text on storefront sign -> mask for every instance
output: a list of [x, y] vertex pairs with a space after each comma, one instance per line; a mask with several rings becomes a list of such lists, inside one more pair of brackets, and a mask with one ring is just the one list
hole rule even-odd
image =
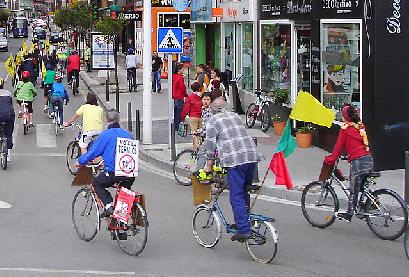
[[401, 33], [400, 22], [401, 13], [400, 12], [400, 0], [393, 0], [392, 8], [393, 6], [392, 16], [386, 19], [386, 28], [390, 34]]

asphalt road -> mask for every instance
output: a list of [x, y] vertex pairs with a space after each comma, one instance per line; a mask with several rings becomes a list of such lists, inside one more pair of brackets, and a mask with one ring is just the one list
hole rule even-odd
[[[146, 194], [148, 216], [150, 224], [147, 247], [139, 257], [130, 257], [123, 253], [104, 228], [100, 231], [92, 242], [81, 241], [76, 235], [71, 220], [71, 202], [78, 187], [70, 187], [72, 177], [66, 168], [64, 155], [66, 146], [75, 135], [74, 129], [67, 129], [56, 138], [53, 132], [51, 122], [42, 111], [42, 93], [40, 92], [34, 104], [36, 127], [25, 136], [18, 120], [16, 122], [12, 160], [8, 169], [0, 172], [0, 200], [9, 203], [11, 208], [0, 208], [0, 276], [292, 276], [408, 276], [409, 262], [405, 256], [401, 239], [392, 242], [379, 240], [370, 231], [364, 222], [354, 220], [353, 224], [337, 222], [329, 228], [324, 230], [311, 227], [304, 219], [297, 202], [286, 202], [275, 199], [258, 200], [255, 210], [275, 218], [279, 237], [278, 254], [272, 264], [264, 265], [252, 261], [243, 244], [230, 242], [230, 236], [223, 233], [222, 239], [214, 249], [205, 249], [199, 246], [192, 235], [191, 219], [193, 210], [191, 188], [178, 186], [168, 175], [144, 165], [132, 189]], [[65, 108], [65, 114], [71, 116], [83, 102], [86, 92], [83, 87], [80, 95], [72, 99]], [[220, 201], [229, 218], [231, 217], [227, 194], [223, 194]], [[10, 38], [10, 49], [20, 46], [22, 40]], [[9, 56], [5, 52], [1, 58], [1, 63]], [[1, 64], [0, 77], [6, 74]]]

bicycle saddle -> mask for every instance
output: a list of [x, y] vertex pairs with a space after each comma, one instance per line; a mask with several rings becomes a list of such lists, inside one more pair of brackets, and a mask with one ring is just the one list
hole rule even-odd
[[381, 173], [379, 172], [371, 172], [367, 174], [367, 178], [377, 178], [381, 176]]

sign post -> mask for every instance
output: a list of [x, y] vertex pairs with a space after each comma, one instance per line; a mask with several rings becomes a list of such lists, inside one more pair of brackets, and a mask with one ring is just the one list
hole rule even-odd
[[[167, 55], [168, 63], [168, 122], [169, 148], [173, 148], [176, 145], [172, 145], [172, 125], [174, 118], [174, 106], [172, 96], [172, 85], [173, 63], [173, 54], [178, 54], [183, 52], [183, 28], [158, 28], [158, 37], [157, 41], [158, 45], [158, 53], [164, 53]], [[176, 151], [170, 151], [171, 155], [170, 160], [173, 160], [172, 153]], [[174, 128], [178, 128], [178, 126], [174, 126]]]
[[152, 48], [151, 44], [152, 32], [152, 18], [151, 14], [152, 8], [151, 1], [143, 1], [143, 67], [143, 144], [152, 144], [152, 78]]

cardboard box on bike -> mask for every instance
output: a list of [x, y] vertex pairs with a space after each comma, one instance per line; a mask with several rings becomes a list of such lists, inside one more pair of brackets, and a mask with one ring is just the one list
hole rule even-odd
[[194, 173], [192, 176], [193, 196], [193, 202], [195, 206], [198, 205], [210, 202], [211, 200], [211, 185], [209, 184], [203, 184], [198, 181], [197, 177]]
[[71, 186], [86, 186], [91, 184], [93, 179], [92, 169], [88, 167], [80, 167], [73, 181], [72, 182]]

